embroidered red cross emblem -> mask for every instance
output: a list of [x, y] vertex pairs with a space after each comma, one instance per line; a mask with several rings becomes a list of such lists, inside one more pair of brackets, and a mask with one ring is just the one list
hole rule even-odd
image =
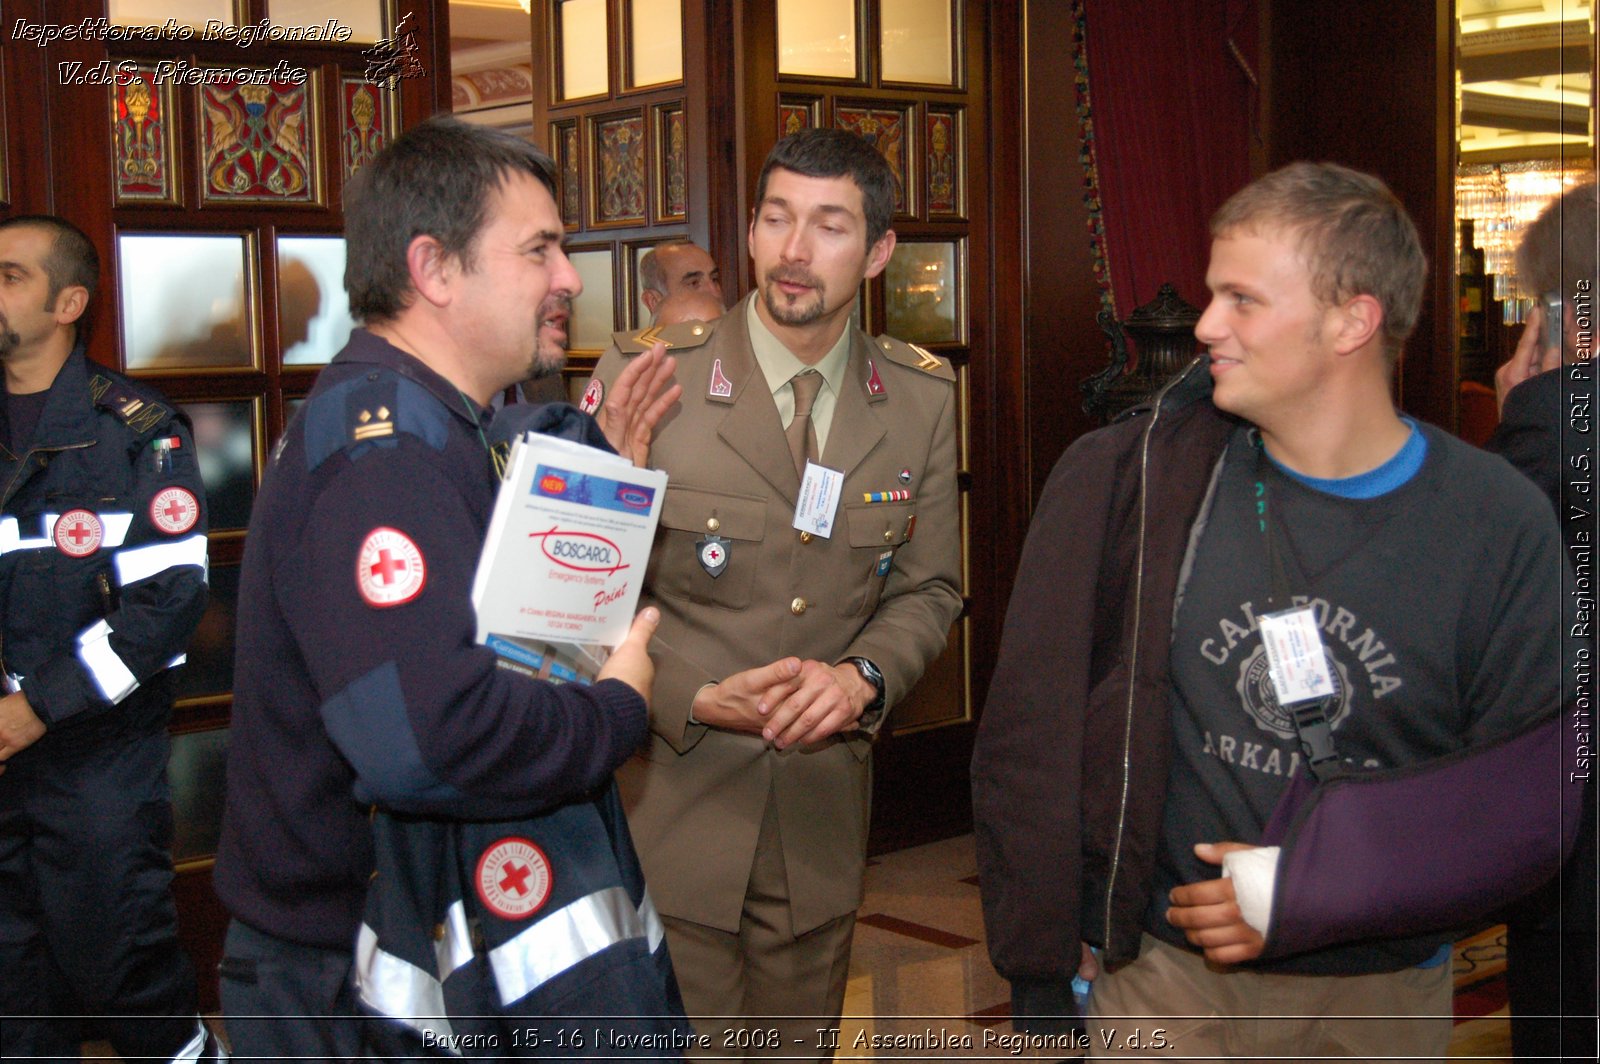
[[549, 859], [536, 844], [526, 838], [508, 837], [493, 843], [479, 857], [473, 875], [477, 896], [489, 913], [506, 920], [525, 920], [544, 907], [552, 894], [553, 874]]
[[160, 511], [167, 516], [174, 524], [178, 523], [185, 514], [187, 508], [175, 499]]
[[77, 545], [81, 545], [93, 535], [92, 530], [86, 525], [80, 521], [66, 531], [66, 535]]
[[501, 889], [507, 891], [514, 891], [520, 895], [528, 894], [527, 881], [531, 874], [531, 869], [526, 865], [515, 865], [509, 862], [504, 867], [505, 876], [498, 882]]
[[407, 563], [402, 559], [394, 557], [387, 548], [379, 550], [377, 562], [370, 567], [371, 574], [383, 583], [393, 583], [396, 574], [404, 572], [407, 568]]

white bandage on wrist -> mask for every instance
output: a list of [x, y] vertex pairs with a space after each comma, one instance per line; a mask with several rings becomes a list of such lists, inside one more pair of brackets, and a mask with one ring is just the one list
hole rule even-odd
[[1276, 872], [1281, 849], [1277, 847], [1259, 847], [1250, 849], [1232, 851], [1224, 855], [1222, 876], [1233, 880], [1237, 905], [1245, 922], [1266, 937], [1268, 933], [1274, 896]]

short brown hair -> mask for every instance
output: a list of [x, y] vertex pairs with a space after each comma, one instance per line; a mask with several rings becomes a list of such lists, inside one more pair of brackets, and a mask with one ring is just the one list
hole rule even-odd
[[85, 288], [88, 296], [84, 310], [75, 323], [75, 335], [80, 340], [87, 335], [94, 295], [97, 288], [100, 266], [98, 253], [89, 237], [73, 223], [54, 215], [33, 214], [17, 216], [0, 222], [0, 230], [15, 228], [33, 228], [43, 230], [52, 235], [52, 244], [41, 264], [47, 279], [46, 311], [53, 311], [61, 291], [75, 286]]
[[1516, 254], [1516, 264], [1523, 290], [1531, 296], [1553, 295], [1570, 299], [1579, 279], [1594, 284], [1600, 272], [1597, 262], [1597, 185], [1592, 178], [1572, 187], [1546, 207], [1525, 232]]
[[61, 291], [72, 286], [84, 287], [91, 299], [96, 291], [99, 273], [99, 258], [93, 243], [80, 228], [58, 216], [36, 214], [18, 216], [0, 222], [0, 229], [29, 227], [45, 230], [52, 235], [52, 246], [41, 264], [48, 279], [47, 308], [53, 308]]
[[849, 177], [861, 192], [866, 223], [866, 246], [870, 250], [891, 227], [899, 182], [888, 162], [874, 145], [858, 134], [845, 130], [829, 128], [808, 128], [788, 135], [777, 142], [767, 157], [759, 174], [755, 200], [757, 210], [764, 201], [768, 178], [772, 170], [782, 168], [807, 177], [824, 178]]
[[527, 174], [538, 180], [553, 197], [556, 193], [554, 163], [536, 146], [506, 132], [469, 124], [449, 116], [433, 116], [396, 139], [346, 184], [343, 201], [347, 255], [344, 279], [352, 315], [368, 324], [395, 319], [415, 298], [406, 257], [410, 242], [420, 234], [435, 237], [445, 255], [458, 259], [467, 271], [475, 270], [477, 238], [491, 220], [487, 216], [491, 202], [504, 183], [517, 174]]
[[1230, 198], [1212, 217], [1211, 232], [1215, 238], [1237, 231], [1284, 230], [1292, 233], [1311, 276], [1312, 293], [1322, 302], [1333, 306], [1358, 295], [1372, 295], [1382, 307], [1384, 348], [1392, 363], [1417, 322], [1428, 267], [1416, 228], [1400, 202], [1379, 178], [1337, 164], [1297, 162], [1265, 175]]

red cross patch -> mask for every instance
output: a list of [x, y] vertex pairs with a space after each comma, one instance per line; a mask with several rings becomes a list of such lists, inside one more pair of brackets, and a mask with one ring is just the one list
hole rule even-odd
[[359, 552], [356, 571], [358, 589], [366, 604], [380, 608], [401, 605], [414, 599], [422, 590], [426, 579], [425, 563], [421, 551], [411, 539], [400, 531], [386, 527], [379, 527], [372, 530], [363, 541]]
[[582, 397], [579, 408], [584, 413], [592, 415], [600, 406], [604, 397], [604, 385], [599, 379], [595, 378], [590, 380]]
[[64, 514], [56, 521], [53, 532], [53, 539], [58, 550], [69, 557], [80, 558], [93, 554], [102, 543], [104, 534], [103, 526], [97, 515], [87, 509], [73, 509]]
[[479, 898], [491, 912], [505, 919], [518, 920], [531, 916], [544, 906], [552, 891], [553, 877], [550, 862], [542, 850], [527, 838], [507, 837], [493, 843], [481, 855], [476, 866], [474, 881]]
[[200, 511], [195, 495], [182, 487], [173, 486], [164, 489], [156, 494], [149, 507], [150, 518], [159, 530], [174, 535], [189, 531], [197, 523]]

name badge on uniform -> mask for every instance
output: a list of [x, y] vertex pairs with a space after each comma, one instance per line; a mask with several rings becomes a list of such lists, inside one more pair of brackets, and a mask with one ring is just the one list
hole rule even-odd
[[1286, 706], [1309, 699], [1334, 695], [1335, 688], [1322, 641], [1312, 610], [1307, 606], [1259, 616], [1259, 624], [1269, 668], [1269, 675], [1280, 706]]
[[799, 493], [793, 524], [797, 530], [830, 539], [838, 503], [842, 493], [843, 473], [808, 461]]

